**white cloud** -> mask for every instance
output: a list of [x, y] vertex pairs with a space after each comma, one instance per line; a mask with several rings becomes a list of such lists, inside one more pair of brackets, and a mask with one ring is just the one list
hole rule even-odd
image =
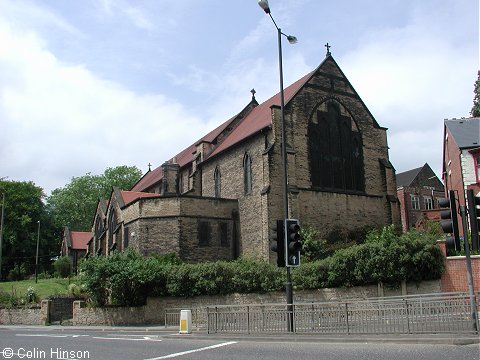
[[[361, 46], [342, 57], [340, 65], [344, 68], [351, 82], [380, 124], [390, 129], [388, 133], [391, 159], [398, 172], [421, 166], [427, 161], [438, 174], [441, 167], [442, 153], [443, 118], [468, 116], [473, 97], [473, 85], [477, 62], [475, 55], [478, 49], [473, 47], [472, 43], [457, 41], [462, 30], [458, 31], [454, 27], [443, 26], [441, 20], [446, 14], [433, 15], [427, 11], [421, 11], [417, 9], [408, 23], [402, 27], [372, 31], [360, 40]], [[470, 87], [464, 86], [471, 83]]]
[[161, 95], [139, 96], [117, 84], [99, 79], [82, 65], [68, 65], [61, 62], [45, 48], [42, 40], [32, 33], [17, 32], [4, 23], [0, 23], [0, 43], [5, 44], [0, 49], [0, 76], [3, 80], [0, 85], [1, 146], [0, 167], [2, 174], [17, 180], [33, 180], [48, 190], [66, 184], [71, 176], [78, 176], [90, 171], [101, 172], [108, 166], [140, 164], [143, 169], [149, 161], [158, 165], [170, 157], [182, 146], [187, 146], [203, 132], [204, 126], [199, 119], [191, 115], [178, 103]]

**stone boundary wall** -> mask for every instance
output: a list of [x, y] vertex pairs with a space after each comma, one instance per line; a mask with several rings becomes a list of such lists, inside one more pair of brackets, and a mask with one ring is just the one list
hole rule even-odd
[[45, 325], [49, 323], [50, 321], [51, 300], [42, 300], [40, 306], [37, 306], [29, 308], [4, 308], [0, 309], [0, 325]]
[[[168, 297], [156, 298], [148, 298], [146, 306], [123, 308], [119, 307], [103, 308], [95, 308], [87, 307], [84, 301], [75, 301], [74, 304], [72, 325], [108, 325], [113, 326], [149, 324], [164, 325], [165, 309], [174, 308], [201, 309], [211, 305], [235, 305], [269, 303], [285, 303], [285, 292], [273, 292], [262, 294], [233, 294], [218, 296], [200, 296], [189, 298]], [[294, 302], [319, 302], [324, 301], [379, 297], [411, 294], [434, 293], [440, 292], [440, 280], [426, 281], [419, 284], [403, 284], [399, 289], [393, 289], [378, 285], [360, 287], [294, 291]]]
[[73, 306], [73, 314], [72, 325], [104, 325], [115, 326], [138, 325], [147, 324], [145, 313], [146, 313], [146, 306], [138, 307], [109, 307], [101, 308], [87, 307], [85, 301], [74, 301]]

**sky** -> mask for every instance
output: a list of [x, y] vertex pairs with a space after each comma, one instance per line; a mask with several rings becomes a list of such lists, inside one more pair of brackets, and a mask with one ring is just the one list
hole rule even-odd
[[[243, 109], [251, 98], [250, 90], [254, 87], [259, 103], [279, 92], [277, 33], [271, 20], [257, 4], [257, 0], [147, 0], [41, 0], [0, 0], [0, 178], [17, 181], [32, 181], [49, 195], [52, 190], [63, 187], [74, 177], [103, 173], [105, 169], [121, 165], [136, 166], [145, 173], [150, 162], [155, 168]], [[469, 117], [474, 97], [473, 89], [479, 67], [479, 0], [341, 0], [331, 1], [309, 0], [269, 0], [272, 15], [283, 32], [297, 36], [298, 44], [282, 43], [285, 87], [317, 67], [325, 57], [327, 41], [332, 55], [379, 124], [387, 128], [390, 160], [398, 173], [429, 164], [441, 178], [443, 119]]]

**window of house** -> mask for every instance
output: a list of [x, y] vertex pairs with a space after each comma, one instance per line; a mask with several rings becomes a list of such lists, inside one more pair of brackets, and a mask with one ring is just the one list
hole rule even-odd
[[197, 233], [199, 246], [207, 246], [209, 245], [210, 233], [210, 225], [208, 222], [204, 221], [199, 221], [198, 224], [198, 231]]
[[419, 196], [413, 195], [411, 195], [411, 201], [412, 209], [416, 210], [420, 210], [420, 201]]
[[312, 186], [314, 187], [337, 190], [364, 191], [364, 174], [363, 151], [362, 139], [361, 134], [352, 118], [341, 113], [339, 104], [331, 100], [326, 106], [326, 111], [317, 111], [315, 120], [309, 122], [308, 135], [309, 159]]
[[246, 195], [251, 193], [252, 189], [252, 162], [251, 157], [247, 154], [245, 154], [243, 163], [244, 169], [244, 190]]
[[432, 210], [433, 208], [433, 201], [432, 197], [428, 196], [426, 196], [424, 197], [424, 201], [425, 209], [428, 210]]
[[214, 189], [215, 197], [219, 198], [220, 196], [221, 198], [221, 175], [219, 167], [218, 166], [215, 168], [214, 175]]

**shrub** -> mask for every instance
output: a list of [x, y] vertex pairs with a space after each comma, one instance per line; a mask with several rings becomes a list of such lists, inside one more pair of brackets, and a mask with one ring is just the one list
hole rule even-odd
[[316, 229], [312, 227], [308, 226], [303, 226], [300, 233], [302, 240], [302, 247], [301, 254], [303, 262], [313, 261], [321, 259], [325, 257], [327, 252], [326, 245], [326, 240], [320, 238], [320, 232]]
[[39, 297], [36, 291], [33, 287], [29, 287], [26, 292], [24, 296], [25, 300], [27, 304], [33, 303], [37, 303], [39, 301]]
[[56, 273], [62, 278], [66, 278], [70, 276], [72, 272], [72, 262], [69, 256], [64, 256], [59, 258], [55, 261], [53, 265]]
[[[263, 261], [245, 258], [230, 262], [224, 261], [189, 264], [181, 263], [177, 257], [171, 255], [162, 257], [144, 257], [131, 250], [127, 250], [108, 257], [94, 257], [83, 262], [81, 266], [81, 281], [92, 302], [99, 306], [111, 305], [134, 306], [144, 304], [147, 296], [176, 296], [187, 297], [201, 295], [212, 295], [227, 294], [235, 292], [244, 293], [276, 291], [283, 290], [285, 286], [285, 270]], [[297, 289], [314, 289], [328, 287], [350, 286], [372, 284], [383, 282], [387, 284], [396, 284], [402, 280], [415, 281], [440, 278], [443, 267], [443, 255], [433, 240], [432, 235], [415, 232], [400, 236], [396, 235], [393, 226], [368, 233], [365, 243], [339, 250], [331, 257], [316, 261], [302, 263], [300, 267], [293, 269], [292, 276], [293, 283]]]

